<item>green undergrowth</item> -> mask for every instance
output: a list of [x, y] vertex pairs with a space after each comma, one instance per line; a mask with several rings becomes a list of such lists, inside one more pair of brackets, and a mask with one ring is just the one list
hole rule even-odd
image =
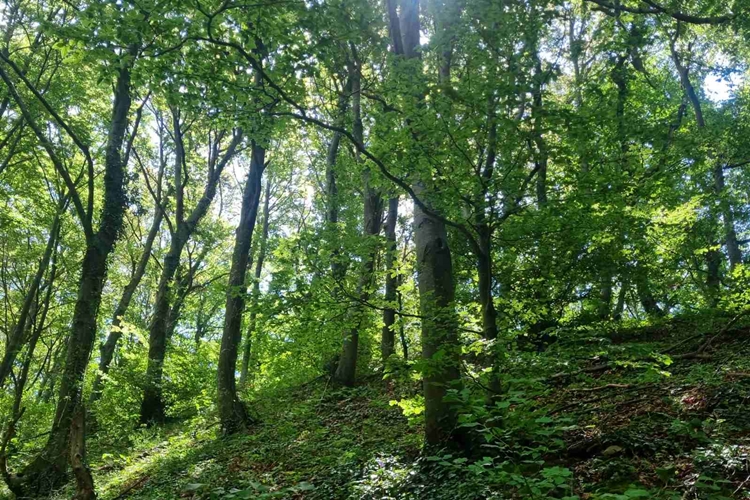
[[[614, 330], [604, 326], [570, 329], [539, 352], [510, 350], [505, 360], [503, 391], [488, 405], [483, 388], [486, 377], [478, 367], [468, 364], [465, 389], [452, 391], [449, 396], [460, 410], [461, 431], [469, 434], [473, 452], [422, 451], [421, 424], [422, 401], [415, 373], [405, 368], [385, 380], [379, 375], [370, 376], [354, 389], [333, 388], [323, 378], [295, 388], [255, 394], [249, 403], [260, 423], [245, 434], [223, 439], [212, 414], [156, 430], [141, 429], [125, 446], [112, 446], [96, 435], [90, 440], [89, 458], [101, 499], [162, 499], [182, 498], [205, 499], [493, 499], [701, 499], [750, 498], [750, 328], [740, 320], [697, 357], [685, 357], [726, 326], [727, 318], [685, 317], [643, 326], [635, 324]], [[59, 498], [70, 498], [68, 489]]]

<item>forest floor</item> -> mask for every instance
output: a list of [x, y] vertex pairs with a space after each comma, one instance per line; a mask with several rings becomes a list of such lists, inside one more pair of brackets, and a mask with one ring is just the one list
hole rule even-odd
[[726, 318], [681, 318], [642, 328], [608, 330], [606, 326], [567, 331], [542, 353], [516, 353], [507, 358], [506, 394], [498, 400], [495, 412], [463, 421], [484, 438], [480, 454], [468, 460], [447, 455], [427, 457], [421, 453], [421, 430], [418, 422], [418, 384], [412, 380], [390, 381], [373, 376], [354, 389], [334, 389], [324, 380], [262, 396], [252, 403], [260, 422], [246, 435], [219, 439], [217, 427], [208, 422], [176, 425], [157, 431], [147, 431], [126, 450], [104, 452], [94, 443], [89, 457], [101, 499], [247, 498], [334, 499], [614, 498], [717, 499], [750, 497], [750, 327], [741, 320], [729, 326]]

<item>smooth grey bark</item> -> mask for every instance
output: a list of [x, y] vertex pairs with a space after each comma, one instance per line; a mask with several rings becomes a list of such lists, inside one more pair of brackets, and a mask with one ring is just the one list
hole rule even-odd
[[[457, 320], [454, 308], [454, 288], [452, 260], [444, 221], [425, 211], [415, 202], [414, 211], [414, 233], [417, 256], [417, 269], [422, 321], [422, 356], [426, 366], [423, 378], [425, 401], [425, 442], [428, 447], [436, 447], [443, 443], [456, 440], [456, 414], [444, 400], [448, 387], [460, 388], [460, 352], [458, 341]], [[419, 0], [404, 0], [401, 5], [401, 19], [400, 28], [402, 36], [403, 53], [395, 52], [400, 44], [394, 43], [393, 48], [396, 55], [408, 59], [420, 58], [418, 50], [420, 33]], [[397, 15], [389, 15], [395, 13], [394, 0], [386, 0], [390, 22], [390, 32], [393, 39], [398, 30]], [[423, 179], [417, 179], [413, 184], [412, 188], [416, 196], [424, 200], [429, 188]]]
[[270, 206], [271, 184], [270, 179], [267, 179], [264, 195], [263, 216], [263, 224], [259, 246], [258, 257], [255, 263], [254, 276], [251, 298], [251, 306], [250, 319], [244, 346], [239, 386], [245, 388], [248, 381], [249, 369], [253, 337], [257, 326], [257, 307], [260, 294], [260, 280], [266, 255], [270, 224]]
[[[424, 374], [425, 412], [425, 437], [428, 445], [437, 445], [452, 437], [455, 425], [455, 414], [444, 400], [448, 389], [460, 379], [460, 349], [457, 332], [457, 319], [453, 310], [454, 292], [453, 272], [451, 254], [448, 244], [446, 228], [442, 222], [424, 212], [416, 203], [414, 209], [414, 231], [417, 260], [418, 286], [420, 298], [420, 309], [422, 318], [422, 356], [427, 365]], [[415, 191], [419, 195], [425, 191], [416, 184]]]
[[396, 313], [394, 304], [397, 300], [398, 278], [395, 267], [397, 249], [396, 236], [396, 230], [398, 214], [398, 209], [399, 197], [391, 197], [389, 200], [388, 209], [384, 231], [386, 240], [385, 259], [386, 274], [385, 285], [385, 296], [386, 306], [383, 311], [383, 326], [381, 336], [381, 356], [384, 364], [395, 351], [395, 333], [394, 329]]
[[[349, 386], [354, 385], [356, 374], [356, 368], [358, 353], [359, 332], [365, 319], [365, 311], [361, 304], [367, 302], [371, 293], [371, 284], [373, 277], [375, 260], [377, 253], [376, 238], [380, 231], [382, 223], [383, 201], [380, 193], [370, 185], [370, 170], [366, 166], [363, 175], [364, 211], [364, 225], [363, 236], [368, 246], [359, 275], [356, 294], [360, 301], [360, 305], [356, 306], [353, 315], [354, 326], [345, 333], [342, 344], [342, 348], [334, 378], [338, 383]], [[352, 87], [353, 136], [358, 143], [364, 143], [364, 136], [361, 115], [361, 78], [359, 62], [353, 62], [350, 72]], [[361, 163], [357, 152], [357, 163]], [[355, 61], [356, 56], [352, 50]]]
[[[235, 130], [228, 146], [221, 158], [215, 153], [209, 157], [208, 174], [201, 198], [185, 220], [184, 215], [184, 183], [182, 179], [183, 164], [186, 160], [179, 110], [172, 109], [172, 132], [175, 143], [175, 197], [176, 201], [174, 229], [168, 252], [164, 259], [151, 322], [149, 328], [149, 349], [146, 379], [140, 413], [140, 422], [147, 425], [163, 422], [165, 418], [165, 407], [162, 395], [163, 366], [169, 337], [170, 321], [174, 324], [175, 318], [170, 315], [170, 304], [173, 298], [174, 278], [178, 268], [182, 251], [206, 213], [217, 191], [217, 186], [224, 168], [234, 156], [242, 138], [242, 132]], [[210, 148], [216, 153], [225, 133], [221, 131], [215, 136]]]
[[241, 337], [242, 317], [245, 305], [246, 286], [246, 276], [249, 254], [258, 211], [261, 193], [261, 180], [265, 164], [266, 149], [252, 140], [250, 166], [243, 194], [240, 220], [236, 234], [228, 285], [224, 326], [219, 356], [218, 369], [218, 409], [223, 434], [231, 434], [244, 430], [251, 420], [244, 405], [237, 395], [235, 376], [237, 358]]

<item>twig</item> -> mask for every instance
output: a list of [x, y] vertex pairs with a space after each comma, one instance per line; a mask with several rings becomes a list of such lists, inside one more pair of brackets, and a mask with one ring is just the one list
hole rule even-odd
[[610, 363], [606, 363], [604, 364], [596, 365], [588, 368], [584, 368], [571, 372], [560, 372], [549, 377], [549, 379], [553, 380], [567, 377], [572, 376], [583, 373], [595, 373], [601, 371], [606, 371], [614, 366]]
[[611, 383], [605, 385], [591, 388], [571, 389], [571, 392], [593, 392], [603, 390], [610, 388], [617, 388], [628, 389], [632, 387], [632, 384], [621, 384]]
[[151, 477], [149, 476], [144, 476], [141, 478], [123, 491], [122, 491], [120, 495], [114, 498], [116, 499], [113, 500], [119, 500], [123, 498], [125, 498], [128, 493], [136, 488], [141, 485]]
[[736, 495], [743, 487], [749, 480], [750, 482], [750, 476], [748, 476], [738, 487], [733, 493], [733, 495]]
[[696, 351], [672, 357], [675, 359], [707, 359], [707, 356], [703, 354], [706, 349], [710, 348], [714, 341], [725, 334], [742, 318], [750, 313], [750, 308], [749, 308], [742, 311], [736, 315], [716, 334], [707, 339], [704, 343], [700, 345]]

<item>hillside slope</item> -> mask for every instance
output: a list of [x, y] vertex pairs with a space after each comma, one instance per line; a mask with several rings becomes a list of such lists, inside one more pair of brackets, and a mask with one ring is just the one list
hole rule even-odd
[[143, 430], [129, 451], [105, 451], [92, 447], [90, 459], [101, 499], [242, 498], [333, 499], [404, 499], [557, 498], [578, 499], [679, 498], [750, 498], [750, 330], [745, 325], [678, 319], [660, 325], [614, 331], [587, 329], [567, 333], [543, 352], [515, 352], [508, 357], [503, 396], [499, 396], [492, 411], [485, 410], [478, 373], [466, 377], [471, 390], [455, 396], [463, 407], [462, 423], [476, 433], [475, 452], [470, 458], [443, 453], [428, 457], [421, 453], [419, 384], [407, 373], [388, 381], [373, 375], [355, 389], [338, 389], [321, 379], [299, 387], [260, 396], [252, 403], [260, 423], [247, 435], [220, 439], [217, 426], [210, 420], [187, 422], [159, 431]]

